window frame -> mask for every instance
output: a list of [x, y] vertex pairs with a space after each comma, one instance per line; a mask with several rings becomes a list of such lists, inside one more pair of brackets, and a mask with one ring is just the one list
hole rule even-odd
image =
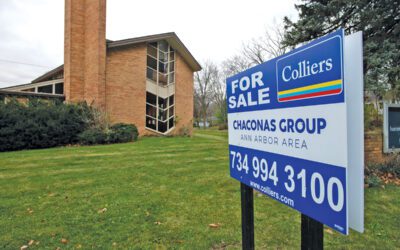
[[[148, 65], [146, 59], [146, 80], [156, 85], [156, 91], [146, 91], [146, 98], [145, 129], [164, 135], [169, 133], [175, 128], [176, 116], [176, 110], [175, 106], [176, 100], [175, 92], [176, 72], [176, 61], [177, 53], [166, 40], [147, 43], [147, 51], [146, 56], [153, 60], [155, 60], [157, 65], [157, 70]], [[173, 85], [172, 93], [169, 93], [169, 96], [165, 98], [159, 96], [159, 88], [168, 88]], [[148, 102], [147, 97], [148, 92], [156, 97], [156, 101], [155, 105]], [[156, 109], [156, 117], [147, 114], [148, 105]], [[149, 118], [155, 121], [155, 129], [153, 128], [147, 127], [147, 122]], [[159, 131], [159, 122], [166, 124], [166, 131], [164, 132]], [[159, 98], [164, 99], [165, 108], [159, 107]], [[167, 50], [165, 51], [159, 48], [161, 43], [167, 46]], [[160, 71], [160, 69], [163, 64], [165, 68], [165, 73]], [[161, 118], [159, 113], [164, 112], [163, 121]], [[159, 79], [164, 79], [167, 83], [161, 83]], [[153, 54], [156, 54], [156, 57], [149, 53], [149, 48]], [[172, 105], [170, 100], [171, 96], [173, 100]], [[164, 59], [160, 60], [162, 56]], [[151, 78], [147, 77], [151, 75]]]

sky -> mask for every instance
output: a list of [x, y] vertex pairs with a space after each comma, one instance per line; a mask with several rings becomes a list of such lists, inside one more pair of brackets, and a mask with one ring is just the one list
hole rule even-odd
[[[297, 13], [294, 7], [296, 0], [205, 0], [197, 1], [171, 0], [167, 1], [159, 0], [146, 1], [118, 0], [107, 0], [106, 38], [113, 40], [122, 39], [167, 32], [176, 32], [186, 46], [200, 63], [209, 60], [219, 63], [228, 58], [240, 52], [243, 43], [252, 39], [262, 36], [266, 29], [279, 22], [286, 16], [296, 20]], [[64, 22], [64, 0], [0, 0], [0, 88], [29, 82], [44, 73], [58, 66], [63, 64]]]

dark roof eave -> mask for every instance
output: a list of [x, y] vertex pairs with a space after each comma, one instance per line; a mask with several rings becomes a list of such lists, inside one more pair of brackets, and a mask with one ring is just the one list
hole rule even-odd
[[50, 98], [64, 100], [65, 100], [65, 96], [64, 95], [54, 94], [40, 93], [28, 92], [20, 91], [16, 91], [0, 90], [0, 95], [15, 96], [29, 96], [33, 97]]
[[56, 74], [60, 72], [64, 69], [64, 64], [61, 65], [49, 71], [35, 79], [30, 82], [33, 83], [37, 83], [43, 81], [43, 79], [44, 79], [54, 74]]
[[179, 51], [194, 72], [201, 70], [202, 68], [198, 61], [194, 57], [179, 38], [174, 32], [168, 32], [170, 33], [165, 33], [153, 35], [139, 37], [133, 38], [114, 41], [107, 44], [107, 48], [115, 48], [134, 45], [141, 43], [155, 42], [161, 40], [166, 40], [170, 42], [173, 41], [172, 47], [178, 51]]

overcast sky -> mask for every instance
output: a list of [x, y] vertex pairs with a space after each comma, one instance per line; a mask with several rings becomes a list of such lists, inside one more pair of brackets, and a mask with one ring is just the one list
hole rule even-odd
[[[178, 35], [199, 62], [206, 60], [211, 60], [219, 62], [239, 52], [243, 42], [261, 36], [267, 27], [273, 24], [274, 20], [279, 23], [285, 15], [295, 19], [297, 15], [294, 6], [295, 0], [281, 0], [277, 1], [255, 0], [205, 0], [197, 1], [171, 0], [167, 1], [159, 0], [146, 1], [118, 0], [107, 0], [107, 20], [106, 35], [108, 39], [114, 40], [173, 31]], [[0, 87], [4, 87], [29, 82], [36, 77], [64, 63], [63, 62], [64, 8], [64, 0], [0, 0]]]

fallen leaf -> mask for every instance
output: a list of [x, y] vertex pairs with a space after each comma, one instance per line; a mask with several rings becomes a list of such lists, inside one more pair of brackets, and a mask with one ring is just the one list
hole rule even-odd
[[49, 193], [48, 196], [51, 197], [55, 196], [55, 193]]
[[29, 214], [32, 214], [33, 213], [33, 209], [29, 208], [27, 210]]
[[114, 242], [113, 241], [112, 246], [116, 247], [114, 246], [117, 246], [117, 244], [118, 243]]
[[154, 222], [155, 225], [159, 225], [163, 224], [159, 221]]
[[68, 240], [64, 238], [62, 238], [61, 241], [61, 243], [66, 244], [68, 243]]
[[334, 234], [333, 233], [332, 229], [328, 228], [326, 228], [325, 231], [326, 232], [330, 234]]
[[103, 209], [98, 210], [98, 213], [105, 213], [107, 210], [107, 208], [103, 208]]
[[219, 228], [220, 226], [220, 224], [218, 223], [212, 223], [208, 225], [210, 228]]
[[28, 249], [28, 246], [26, 245], [24, 245], [20, 247], [20, 250], [24, 250]]
[[59, 247], [57, 247], [56, 250], [61, 250], [61, 248]]
[[29, 247], [30, 246], [34, 244], [34, 240], [30, 240], [28, 243]]
[[82, 246], [83, 245], [79, 244], [75, 247], [78, 249], [82, 248]]
[[146, 211], [145, 213], [147, 217], [150, 216], [150, 212]]

